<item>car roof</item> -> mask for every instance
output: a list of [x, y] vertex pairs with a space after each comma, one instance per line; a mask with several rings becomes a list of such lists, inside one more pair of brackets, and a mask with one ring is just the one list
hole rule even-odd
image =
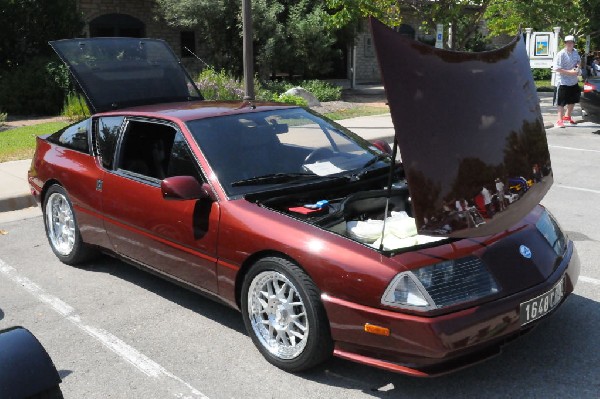
[[149, 105], [134, 107], [96, 114], [96, 116], [112, 116], [117, 115], [121, 116], [126, 115], [153, 118], [165, 118], [185, 122], [193, 120], [220, 116], [237, 114], [295, 108], [300, 107], [278, 103], [260, 102], [255, 103], [240, 101], [205, 101], [183, 102]]

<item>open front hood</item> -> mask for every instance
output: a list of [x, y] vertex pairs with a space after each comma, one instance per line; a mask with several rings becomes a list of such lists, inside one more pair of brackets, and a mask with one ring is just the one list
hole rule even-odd
[[[520, 35], [507, 46], [495, 51], [476, 53], [456, 52], [437, 49], [400, 35], [374, 18], [370, 21], [374, 42], [412, 200], [413, 211], [419, 232], [423, 234], [456, 237], [482, 236], [503, 231], [517, 223], [539, 203], [552, 184], [552, 172], [546, 137], [537, 94], [524, 44]], [[504, 185], [504, 194], [508, 194], [510, 185], [515, 189], [520, 187], [519, 193], [506, 200], [506, 210], [486, 215], [481, 205], [477, 213], [473, 212], [476, 203], [484, 204], [485, 187], [492, 196], [497, 190], [497, 180]], [[456, 202], [465, 199], [472, 211], [458, 212]]]
[[94, 113], [107, 111], [134, 106], [195, 100], [201, 100], [202, 96], [169, 46], [163, 40], [128, 38], [90, 38], [53, 41], [49, 43], [70, 70], [85, 96], [88, 104]]

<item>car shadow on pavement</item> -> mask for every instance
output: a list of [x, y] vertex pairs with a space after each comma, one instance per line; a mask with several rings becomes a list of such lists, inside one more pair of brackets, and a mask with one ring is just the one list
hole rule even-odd
[[324, 384], [358, 390], [377, 398], [401, 397], [406, 398], [418, 397], [503, 398], [510, 397], [533, 398], [567, 397], [597, 399], [600, 388], [597, 369], [600, 362], [600, 347], [597, 343], [597, 333], [600, 329], [600, 303], [574, 294], [551, 316], [526, 335], [504, 347], [503, 354], [455, 373], [433, 378], [416, 378], [385, 371], [335, 358], [319, 369], [303, 374], [304, 378]]
[[241, 314], [234, 309], [209, 297], [187, 289], [120, 260], [106, 255], [100, 257], [96, 260], [83, 265], [82, 269], [91, 272], [96, 272], [107, 273], [121, 279], [127, 281], [205, 317], [209, 318], [233, 330], [242, 334], [246, 334]]
[[[600, 348], [595, 340], [600, 327], [600, 303], [573, 293], [560, 308], [529, 333], [505, 346], [502, 354], [486, 361], [448, 375], [432, 378], [422, 378], [410, 377], [335, 358], [312, 370], [297, 374], [298, 377], [321, 384], [359, 391], [376, 398], [405, 397], [458, 397], [462, 398], [553, 397], [597, 398], [600, 390], [597, 368], [600, 363]], [[242, 334], [247, 335], [239, 312], [211, 299], [171, 283], [119, 260], [106, 256], [88, 264], [85, 269], [91, 272], [107, 273], [136, 285]]]

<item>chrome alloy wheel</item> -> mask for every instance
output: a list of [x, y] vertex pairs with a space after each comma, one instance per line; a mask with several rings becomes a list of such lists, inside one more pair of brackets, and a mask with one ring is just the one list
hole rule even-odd
[[289, 360], [298, 357], [303, 351], [306, 345], [309, 334], [309, 326], [305, 306], [296, 288], [286, 276], [276, 271], [266, 271], [259, 274], [253, 279], [248, 292], [248, 312], [253, 330], [261, 343], [269, 352], [280, 359]]
[[68, 256], [73, 250], [75, 243], [76, 234], [75, 229], [75, 223], [71, 207], [66, 197], [60, 193], [52, 193], [46, 204], [46, 214], [48, 230], [48, 235], [55, 250], [63, 256]]

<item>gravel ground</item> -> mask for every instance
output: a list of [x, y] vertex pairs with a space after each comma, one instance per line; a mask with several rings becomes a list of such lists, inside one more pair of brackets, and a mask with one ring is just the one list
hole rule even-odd
[[322, 102], [320, 106], [315, 107], [311, 107], [311, 109], [321, 114], [338, 111], [359, 107], [363, 105], [363, 104], [349, 102], [343, 101], [332, 101], [330, 102]]

